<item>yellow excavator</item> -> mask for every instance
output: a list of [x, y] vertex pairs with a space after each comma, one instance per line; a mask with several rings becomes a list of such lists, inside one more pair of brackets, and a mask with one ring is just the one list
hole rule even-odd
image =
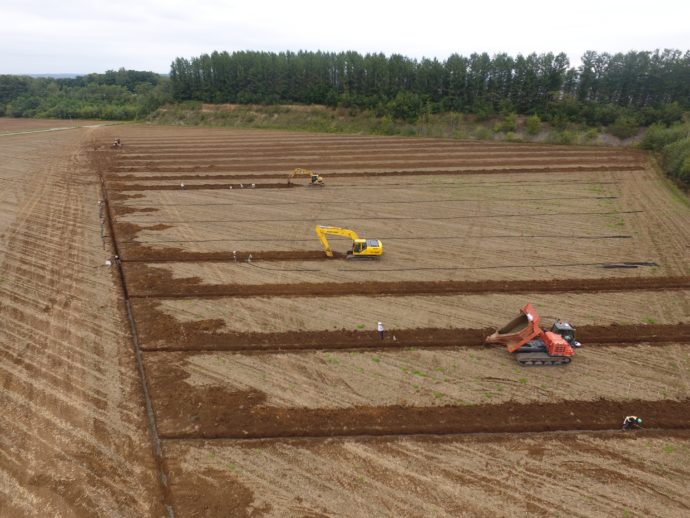
[[300, 168], [295, 168], [288, 176], [288, 185], [292, 184], [291, 183], [291, 179], [297, 177], [309, 177], [311, 181], [309, 186], [324, 186], [323, 177], [311, 170]]
[[334, 257], [326, 235], [335, 235], [349, 237], [353, 240], [352, 249], [347, 252], [346, 259], [375, 259], [380, 257], [383, 252], [383, 246], [381, 241], [377, 239], [362, 239], [352, 230], [338, 227], [330, 226], [317, 225], [315, 229], [317, 235], [323, 247], [326, 257]]

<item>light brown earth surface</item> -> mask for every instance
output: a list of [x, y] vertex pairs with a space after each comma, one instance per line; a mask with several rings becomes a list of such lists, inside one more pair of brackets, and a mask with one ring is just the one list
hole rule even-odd
[[[182, 323], [208, 319], [223, 319], [223, 326], [219, 332], [245, 332], [319, 331], [337, 329], [375, 331], [377, 322], [384, 321], [389, 332], [409, 328], [480, 328], [496, 326], [497, 316], [510, 307], [519, 308], [527, 301], [539, 300], [538, 311], [543, 318], [550, 316], [552, 320], [566, 317], [575, 327], [580, 322], [592, 325], [629, 324], [665, 324], [690, 323], [690, 290], [675, 291], [673, 298], [663, 291], [648, 291], [605, 293], [529, 294], [500, 294], [431, 296], [365, 297], [353, 296], [321, 298], [311, 297], [278, 298], [264, 297], [160, 300], [158, 309]], [[506, 322], [516, 315], [517, 310], [502, 316]]]
[[145, 417], [140, 381], [135, 366], [130, 339], [122, 312], [122, 299], [110, 270], [102, 266], [108, 254], [101, 239], [98, 184], [83, 148], [93, 133], [86, 129], [0, 137], [0, 355], [0, 516], [14, 517], [23, 516], [164, 516], [162, 498]]
[[[113, 516], [685, 516], [689, 513], [690, 348], [690, 210], [668, 190], [644, 154], [635, 150], [384, 137], [320, 135], [299, 133], [127, 125], [0, 137], [0, 239], [0, 302], [4, 318], [0, 332], [4, 416], [0, 421], [0, 515]], [[480, 346], [485, 333], [511, 319], [525, 302], [533, 302], [548, 324], [555, 317], [570, 319], [587, 341], [567, 367], [521, 368], [503, 348]], [[380, 261], [358, 262], [323, 258], [313, 229], [316, 224], [344, 225], [385, 242]], [[325, 188], [284, 187], [293, 167], [313, 168], [325, 177]], [[628, 434], [617, 431], [624, 415], [642, 414], [647, 430]], [[378, 319], [386, 322], [387, 338], [381, 342], [372, 327]], [[97, 201], [102, 194], [107, 201], [101, 228]], [[334, 250], [344, 253], [348, 241], [335, 237]], [[123, 149], [110, 149], [113, 138], [122, 138]], [[128, 320], [125, 302], [132, 304], [133, 329]]]
[[686, 517], [690, 511], [687, 489], [690, 440], [687, 436], [645, 437], [624, 437], [613, 433], [595, 437], [585, 434], [478, 437], [367, 439], [300, 441], [197, 442], [169, 441], [165, 444], [178, 511], [185, 516], [341, 516], [460, 517], [566, 516], [615, 516]]
[[[343, 408], [368, 405], [377, 407], [396, 405], [411, 406], [472, 405], [511, 402], [591, 401], [602, 398], [609, 400], [684, 400], [690, 398], [690, 350], [680, 345], [667, 345], [660, 351], [658, 346], [641, 344], [624, 348], [600, 346], [591, 348], [567, 369], [525, 369], [516, 365], [513, 359], [493, 349], [471, 349], [380, 351], [277, 353], [249, 355], [226, 352], [200, 353], [148, 353], [146, 357], [154, 399], [170, 399], [159, 404], [175, 406], [176, 395], [160, 386], [173, 376], [184, 393], [200, 390], [215, 390], [228, 393], [263, 393], [261, 406], [292, 408]], [[169, 424], [163, 420], [158, 422], [162, 433], [174, 433]], [[638, 372], [641, 364], [646, 366], [644, 372]], [[615, 378], [607, 375], [615, 371]]]

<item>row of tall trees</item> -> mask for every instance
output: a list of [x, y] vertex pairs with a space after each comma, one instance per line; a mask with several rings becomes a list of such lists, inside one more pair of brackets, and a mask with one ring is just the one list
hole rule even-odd
[[586, 107], [608, 105], [621, 108], [658, 110], [675, 102], [681, 110], [690, 107], [690, 53], [673, 50], [633, 52], [615, 54], [586, 52], [579, 68], [572, 68], [566, 55], [549, 53], [512, 56], [505, 54], [473, 54], [468, 57], [454, 54], [444, 61], [433, 59], [414, 60], [401, 55], [312, 52], [214, 52], [189, 59], [176, 58], [171, 66], [172, 93], [175, 100], [194, 100], [215, 103], [312, 103], [358, 107], [383, 110], [397, 117], [414, 118], [421, 110], [458, 111], [469, 113], [515, 112], [524, 114], [539, 113], [548, 117], [560, 103], [567, 105], [569, 118], [585, 117]]

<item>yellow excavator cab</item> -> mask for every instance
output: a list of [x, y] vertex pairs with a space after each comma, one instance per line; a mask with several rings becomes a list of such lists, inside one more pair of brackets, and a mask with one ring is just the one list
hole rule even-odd
[[380, 240], [374, 239], [358, 239], [353, 241], [353, 246], [351, 252], [352, 256], [381, 256], [383, 251], [383, 246]]
[[381, 256], [383, 252], [383, 246], [381, 241], [377, 239], [361, 239], [353, 230], [338, 227], [317, 225], [315, 229], [317, 235], [323, 247], [326, 257], [334, 257], [326, 235], [338, 235], [352, 238], [352, 249], [347, 252], [347, 258], [377, 258]]

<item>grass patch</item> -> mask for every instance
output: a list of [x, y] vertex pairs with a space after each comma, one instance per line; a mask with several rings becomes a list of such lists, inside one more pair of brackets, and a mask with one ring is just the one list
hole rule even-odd
[[326, 360], [329, 364], [338, 365], [340, 364], [340, 360], [330, 354], [327, 354], [326, 356]]

